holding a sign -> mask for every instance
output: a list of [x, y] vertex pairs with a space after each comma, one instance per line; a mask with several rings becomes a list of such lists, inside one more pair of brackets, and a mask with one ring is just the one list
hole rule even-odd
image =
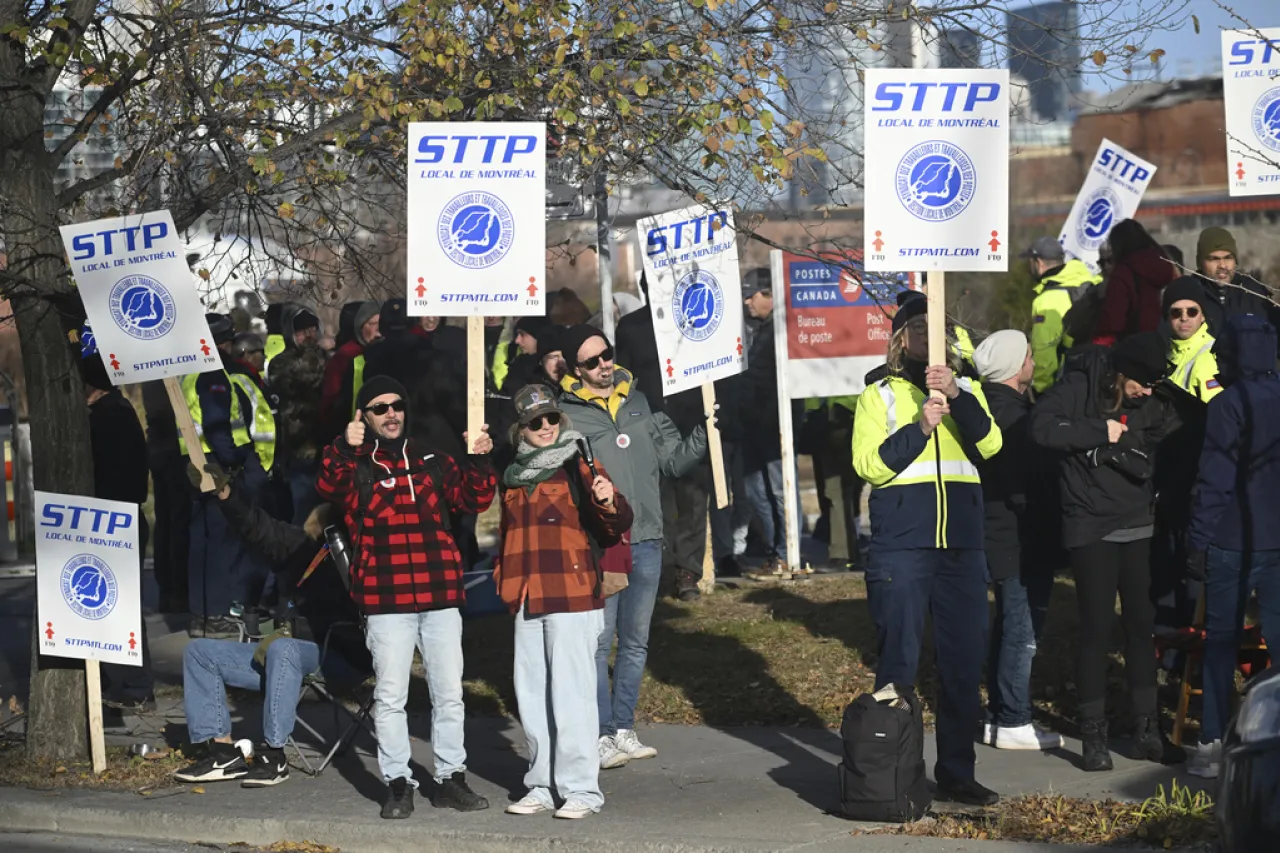
[[1099, 250], [1114, 224], [1133, 217], [1157, 167], [1104, 138], [1092, 163], [1058, 241], [1067, 253], [1084, 262], [1095, 274], [1099, 271], [1098, 260]]
[[[709, 413], [715, 406], [714, 381], [743, 372], [743, 309], [733, 214], [729, 208], [709, 208], [699, 206], [638, 220], [637, 229], [661, 369], [664, 397], [700, 386], [705, 408]], [[728, 500], [719, 430], [709, 423], [708, 440], [718, 507], [726, 507]]]
[[113, 385], [119, 385], [222, 369], [209, 328], [170, 213], [164, 210], [135, 215], [60, 226], [72, 273]]
[[409, 124], [407, 176], [408, 260], [407, 300], [410, 316], [468, 316], [467, 387], [467, 431], [473, 443], [482, 430], [484, 402], [483, 316], [542, 316], [545, 312], [546, 126], [538, 122], [423, 122]]
[[1280, 27], [1250, 31], [1226, 31], [1222, 32], [1224, 101], [1226, 120], [1229, 195], [1234, 196], [1280, 195]]
[[1009, 133], [1008, 72], [1004, 70], [946, 70], [870, 69], [865, 72], [866, 90], [865, 123], [865, 234], [866, 270], [884, 272], [908, 269], [974, 271], [1005, 271], [1007, 267]]

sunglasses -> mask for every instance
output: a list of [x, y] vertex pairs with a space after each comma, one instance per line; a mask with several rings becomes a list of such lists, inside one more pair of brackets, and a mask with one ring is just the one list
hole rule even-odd
[[1199, 316], [1201, 312], [1199, 307], [1191, 307], [1186, 309], [1178, 308], [1172, 308], [1169, 313], [1170, 318], [1174, 320], [1179, 320], [1183, 318], [1185, 310], [1185, 316], [1189, 319], [1193, 319]]
[[599, 354], [577, 363], [578, 366], [589, 370], [594, 370], [599, 366], [602, 360], [612, 362], [614, 358], [614, 351], [612, 347], [608, 346]]
[[543, 427], [544, 421], [551, 426], [556, 426], [560, 424], [562, 415], [559, 413], [554, 412], [543, 416], [539, 416], [532, 419], [524, 425], [524, 428], [534, 432], [540, 431]]
[[379, 403], [370, 405], [365, 407], [365, 411], [377, 416], [384, 416], [389, 410], [401, 413], [405, 411], [406, 405], [403, 400], [396, 400], [388, 403]]

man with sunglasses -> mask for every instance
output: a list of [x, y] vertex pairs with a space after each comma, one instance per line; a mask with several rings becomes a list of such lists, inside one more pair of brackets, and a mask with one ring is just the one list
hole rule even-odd
[[445, 455], [429, 452], [408, 435], [408, 395], [398, 381], [384, 375], [366, 380], [356, 398], [357, 417], [325, 452], [317, 488], [325, 499], [342, 507], [351, 540], [350, 593], [366, 618], [366, 638], [376, 677], [374, 713], [380, 771], [389, 787], [382, 809], [383, 818], [406, 818], [413, 812], [413, 792], [417, 785], [409, 768], [411, 753], [405, 710], [415, 646], [422, 655], [432, 706], [432, 744], [435, 764], [433, 805], [467, 812], [487, 808], [488, 802], [469, 788], [465, 774], [462, 632], [463, 563], [449, 523], [449, 510], [476, 515], [487, 509], [495, 494], [496, 478], [487, 457], [493, 447], [486, 428], [471, 442], [465, 432], [462, 437], [475, 461], [464, 465]]
[[[614, 349], [601, 330], [586, 324], [568, 327], [559, 339], [568, 370], [562, 381], [561, 407], [579, 431], [584, 434], [621, 493], [626, 495], [635, 515], [630, 534], [632, 566], [628, 587], [606, 601], [605, 626], [597, 653], [597, 689], [600, 728], [599, 749], [602, 770], [619, 767], [631, 760], [653, 757], [657, 751], [641, 743], [634, 732], [634, 714], [647, 655], [650, 624], [661, 576], [663, 529], [660, 476], [682, 477], [706, 454], [706, 429], [701, 423], [684, 438], [672, 420], [662, 412], [653, 412], [630, 371], [614, 363]], [[618, 649], [611, 692], [607, 664], [616, 629]]]

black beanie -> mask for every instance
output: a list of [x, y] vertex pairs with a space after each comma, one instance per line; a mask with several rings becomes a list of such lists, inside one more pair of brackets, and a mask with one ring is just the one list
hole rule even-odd
[[1138, 333], [1123, 339], [1114, 345], [1111, 354], [1111, 364], [1114, 370], [1148, 387], [1153, 386], [1168, 375], [1168, 344], [1164, 336], [1156, 331]]
[[560, 336], [559, 340], [563, 356], [572, 374], [572, 369], [578, 364], [578, 353], [583, 343], [594, 337], [600, 337], [608, 343], [608, 338], [601, 329], [588, 324], [577, 324], [566, 328]]
[[927, 297], [918, 291], [907, 290], [898, 293], [897, 298], [898, 309], [892, 319], [891, 328], [893, 333], [897, 333], [910, 319], [927, 313]]
[[363, 411], [370, 401], [385, 394], [397, 394], [408, 406], [409, 400], [406, 390], [400, 383], [390, 376], [380, 375], [371, 378], [364, 382], [356, 397], [356, 407], [357, 411]]
[[1165, 289], [1162, 300], [1162, 313], [1167, 317], [1172, 305], [1179, 301], [1189, 300], [1197, 303], [1203, 311], [1205, 303], [1205, 293], [1204, 288], [1199, 279], [1191, 276], [1184, 276], [1169, 284]]
[[551, 323], [546, 317], [538, 316], [525, 316], [517, 319], [514, 326], [515, 333], [523, 332], [538, 340], [543, 333], [550, 327]]
[[295, 315], [292, 321], [293, 331], [296, 333], [307, 329], [319, 327], [319, 320], [317, 316], [308, 309], [302, 307]]
[[410, 325], [407, 310], [406, 300], [402, 298], [393, 298], [385, 301], [381, 306], [379, 328], [384, 337], [389, 333], [404, 331], [408, 329]]
[[541, 360], [551, 353], [562, 350], [562, 338], [567, 327], [549, 324], [535, 336], [537, 343], [537, 358]]

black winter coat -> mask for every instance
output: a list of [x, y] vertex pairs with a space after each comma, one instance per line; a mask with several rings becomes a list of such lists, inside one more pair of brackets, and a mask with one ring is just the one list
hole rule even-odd
[[[294, 601], [299, 624], [294, 636], [312, 640], [322, 647], [332, 627], [337, 623], [361, 624], [362, 618], [331, 558], [327, 556], [307, 580], [299, 585], [306, 570], [323, 545], [322, 541], [309, 535], [304, 529], [273, 518], [260, 508], [248, 505], [233, 486], [231, 496], [219, 504], [230, 526], [244, 542], [270, 560], [277, 576], [282, 596]], [[349, 667], [362, 674], [372, 673], [372, 662], [361, 630], [346, 628], [334, 632], [329, 642], [330, 654], [338, 654]]]
[[[1108, 364], [1108, 351], [1101, 347], [1086, 347], [1072, 363], [1074, 367], [1037, 402], [1031, 417], [1031, 436], [1037, 444], [1063, 454], [1059, 479], [1063, 528], [1063, 545], [1069, 549], [1090, 545], [1119, 530], [1150, 526], [1154, 518], [1154, 490], [1152, 480], [1156, 447], [1181, 424], [1171, 403], [1155, 395], [1124, 403], [1112, 413], [1114, 375]], [[1117, 444], [1109, 443], [1107, 420], [1120, 420], [1129, 428]]]
[[1237, 273], [1229, 286], [1222, 286], [1198, 276], [1194, 277], [1205, 292], [1206, 298], [1202, 303], [1210, 333], [1219, 338], [1225, 329], [1226, 320], [1234, 316], [1249, 314], [1264, 316], [1276, 327], [1280, 329], [1280, 310], [1269, 301], [1266, 290], [1263, 286]]
[[[978, 462], [984, 501], [984, 535], [988, 565], [993, 581], [1005, 580], [1019, 576], [1023, 565], [1028, 563], [1023, 554], [1025, 544], [1028, 554], [1042, 551], [1046, 542], [1056, 540], [1056, 532], [1050, 529], [1059, 522], [1056, 513], [1056, 468], [1051, 454], [1032, 441], [1031, 430], [1032, 403], [1029, 396], [1000, 383], [983, 383], [983, 390], [993, 419], [1003, 435], [1002, 449], [992, 458]], [[1036, 560], [1036, 565], [1051, 570], [1046, 561]]]

